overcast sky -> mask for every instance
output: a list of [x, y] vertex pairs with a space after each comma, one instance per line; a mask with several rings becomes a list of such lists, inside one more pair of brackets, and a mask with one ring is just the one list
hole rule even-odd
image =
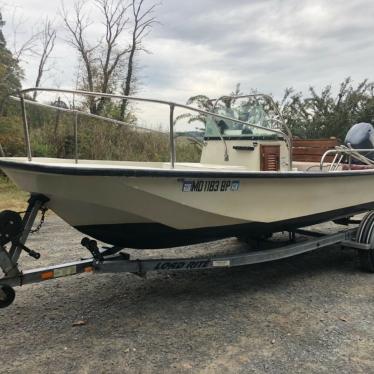
[[[229, 93], [239, 81], [244, 92], [254, 89], [279, 96], [286, 87], [293, 87], [297, 90], [305, 92], [309, 85], [319, 88], [328, 84], [337, 85], [347, 76], [351, 76], [355, 82], [367, 78], [374, 81], [374, 4], [372, 0], [331, 1], [287, 0], [163, 0], [156, 13], [160, 24], [155, 26], [152, 33], [146, 40], [146, 46], [151, 53], [139, 56], [139, 95], [167, 98], [184, 103], [188, 97], [199, 93], [215, 96]], [[55, 67], [43, 85], [47, 86], [74, 87], [74, 74], [77, 59], [75, 53], [64, 41], [63, 29], [59, 28], [59, 38], [54, 55]], [[15, 0], [19, 8], [18, 14], [23, 14], [25, 21], [20, 38], [25, 37], [28, 31], [45, 16], [58, 19], [59, 0]], [[36, 65], [30, 60], [25, 67], [27, 76], [24, 86], [33, 85]], [[11, 39], [11, 22], [5, 18], [9, 13], [4, 12], [4, 18], [8, 22], [4, 30], [7, 37]], [[72, 0], [65, 0], [66, 7], [72, 4]]]

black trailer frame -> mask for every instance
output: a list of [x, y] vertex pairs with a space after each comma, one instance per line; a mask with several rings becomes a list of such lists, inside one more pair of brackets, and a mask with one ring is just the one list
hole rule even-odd
[[[5, 222], [0, 222], [0, 267], [5, 275], [0, 281], [0, 308], [8, 306], [14, 301], [15, 295], [14, 287], [87, 272], [109, 273], [126, 272], [142, 276], [151, 271], [185, 271], [218, 268], [226, 268], [267, 262], [286, 258], [315, 250], [335, 244], [340, 244], [345, 247], [357, 249], [362, 267], [374, 273], [374, 212], [370, 212], [360, 221], [350, 221], [358, 224], [352, 228], [346, 228], [338, 232], [326, 234], [305, 230], [297, 230], [290, 234], [290, 240], [289, 244], [270, 249], [250, 251], [247, 253], [233, 254], [217, 257], [153, 259], [131, 259], [127, 253], [120, 252], [121, 248], [112, 247], [99, 250], [96, 241], [85, 238], [81, 242], [91, 253], [92, 257], [78, 261], [24, 271], [20, 270], [17, 262], [22, 252], [26, 251], [29, 255], [37, 259], [40, 255], [25, 246], [26, 241], [39, 211], [44, 209], [44, 204], [49, 200], [41, 195], [32, 195], [29, 201], [29, 205], [18, 230], [12, 235], [16, 221], [11, 214], [6, 215]], [[308, 239], [298, 242], [295, 238], [298, 234]], [[5, 246], [4, 242], [11, 243], [9, 251]]]

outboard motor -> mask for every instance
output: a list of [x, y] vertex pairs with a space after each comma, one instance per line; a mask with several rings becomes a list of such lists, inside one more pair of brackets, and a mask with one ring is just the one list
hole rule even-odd
[[[356, 124], [351, 127], [346, 136], [344, 142], [345, 146], [351, 147], [355, 149], [373, 149], [373, 152], [365, 152], [367, 153], [361, 152], [364, 156], [374, 161], [374, 129], [372, 125], [368, 123], [361, 122]], [[358, 163], [358, 161], [354, 162], [354, 160], [351, 161], [354, 163]]]

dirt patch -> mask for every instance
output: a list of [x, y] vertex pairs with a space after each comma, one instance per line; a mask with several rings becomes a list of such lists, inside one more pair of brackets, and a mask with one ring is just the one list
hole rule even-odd
[[[129, 274], [86, 274], [18, 288], [16, 302], [10, 307], [0, 311], [0, 329], [2, 340], [0, 350], [1, 372], [12, 373], [60, 372], [95, 373], [256, 373], [370, 373], [374, 366], [374, 275], [361, 272], [357, 267], [355, 253], [332, 246], [312, 253], [276, 262], [238, 268], [184, 272], [152, 273], [145, 279]], [[28, 244], [42, 253], [41, 261], [23, 256], [22, 267], [28, 268], [67, 261], [88, 255], [80, 246], [81, 235], [53, 215], [49, 215], [41, 232], [32, 236]], [[244, 245], [234, 238], [217, 242], [165, 251], [163, 256], [197, 255], [208, 252], [212, 254], [246, 250]], [[130, 251], [133, 256], [161, 255], [159, 251]], [[329, 223], [323, 228], [335, 229]]]
[[21, 191], [16, 187], [14, 183], [0, 173], [0, 197], [1, 195], [0, 204], [0, 211], [3, 210], [10, 209], [18, 211], [24, 211], [27, 206], [27, 201], [29, 194], [25, 192]]

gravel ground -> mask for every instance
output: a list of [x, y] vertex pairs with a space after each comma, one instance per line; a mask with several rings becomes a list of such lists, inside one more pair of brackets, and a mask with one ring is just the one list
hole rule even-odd
[[[14, 305], [0, 311], [0, 352], [2, 373], [157, 373], [374, 373], [374, 275], [358, 271], [355, 253], [333, 246], [304, 255], [276, 262], [238, 268], [209, 270], [190, 272], [170, 272], [150, 273], [145, 280], [130, 274], [85, 274], [17, 288], [17, 297]], [[28, 243], [30, 247], [42, 253], [42, 259], [37, 261], [25, 256], [22, 263], [23, 269], [76, 259], [87, 254], [79, 245], [81, 235], [53, 215], [49, 215], [40, 233], [33, 235]], [[219, 254], [246, 250], [245, 245], [233, 238], [213, 243], [164, 251], [169, 257], [189, 253], [196, 255], [207, 252]], [[161, 254], [154, 251], [144, 251], [139, 255]], [[326, 224], [323, 229], [335, 230], [334, 225]], [[82, 326], [73, 326], [75, 321], [85, 321]], [[139, 256], [138, 251], [131, 251], [133, 256]]]

